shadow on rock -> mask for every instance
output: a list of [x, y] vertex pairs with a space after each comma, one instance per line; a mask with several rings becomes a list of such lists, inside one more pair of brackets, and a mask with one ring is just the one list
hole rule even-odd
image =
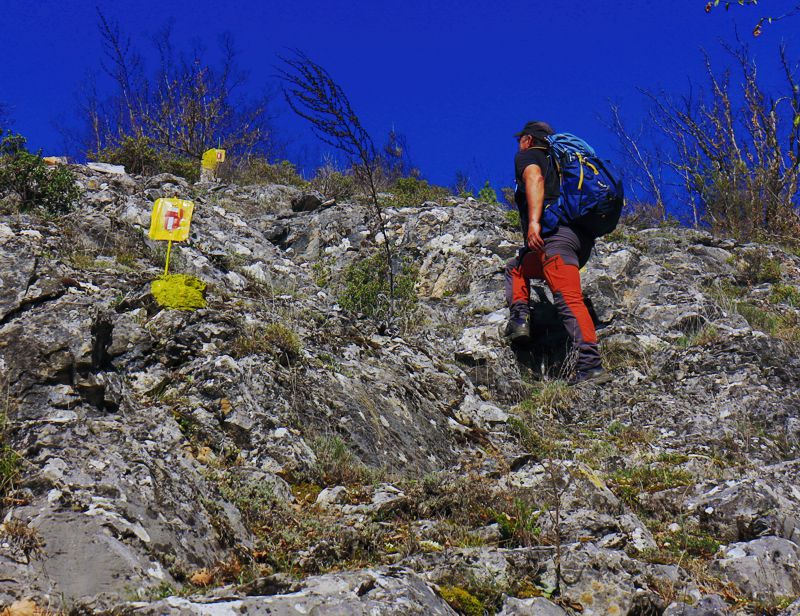
[[[512, 343], [511, 348], [522, 371], [535, 378], [551, 377], [556, 378], [566, 378], [572, 370], [574, 362], [570, 339], [553, 302], [552, 295], [544, 285], [532, 284], [531, 288], [530, 311], [530, 340], [522, 343]], [[589, 297], [585, 297], [584, 301], [597, 329], [601, 328], [608, 324], [600, 321]]]

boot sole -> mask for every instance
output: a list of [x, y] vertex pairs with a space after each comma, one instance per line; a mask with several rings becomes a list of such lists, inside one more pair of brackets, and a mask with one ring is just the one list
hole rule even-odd
[[570, 385], [576, 386], [580, 386], [586, 384], [599, 385], [603, 385], [608, 383], [613, 380], [613, 375], [607, 372], [603, 373], [593, 377], [589, 377], [583, 380], [579, 381], [571, 382]]
[[530, 341], [530, 333], [516, 333], [508, 336], [511, 342], [516, 343], [522, 343]]
[[511, 334], [507, 333], [505, 324], [501, 323], [498, 327], [498, 333], [501, 339], [505, 339], [512, 343], [524, 343], [531, 340], [530, 333], [516, 332]]

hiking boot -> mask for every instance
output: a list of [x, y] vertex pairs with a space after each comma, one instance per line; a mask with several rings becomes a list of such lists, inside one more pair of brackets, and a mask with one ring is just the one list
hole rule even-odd
[[594, 368], [582, 371], [578, 371], [569, 382], [570, 385], [576, 385], [586, 383], [591, 383], [597, 385], [601, 385], [607, 383], [613, 379], [612, 375], [602, 367]]
[[506, 326], [504, 334], [512, 343], [523, 343], [529, 341], [530, 337], [529, 313], [520, 311], [513, 313]]

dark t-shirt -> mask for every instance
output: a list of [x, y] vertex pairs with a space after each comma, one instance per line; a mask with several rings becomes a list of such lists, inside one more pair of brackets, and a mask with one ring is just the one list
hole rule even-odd
[[515, 190], [515, 201], [520, 213], [520, 217], [522, 224], [523, 234], [526, 233], [528, 223], [527, 200], [523, 175], [525, 168], [532, 164], [538, 165], [545, 180], [545, 204], [558, 198], [560, 191], [560, 184], [557, 171], [551, 164], [550, 158], [544, 149], [531, 148], [517, 153], [514, 160], [516, 185]]

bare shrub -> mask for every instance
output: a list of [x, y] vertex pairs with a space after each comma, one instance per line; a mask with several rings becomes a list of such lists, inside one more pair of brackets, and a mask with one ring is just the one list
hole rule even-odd
[[142, 57], [117, 24], [109, 20], [98, 9], [99, 27], [105, 54], [101, 67], [114, 83], [115, 93], [107, 98], [100, 98], [93, 83], [88, 84], [81, 97], [80, 107], [88, 127], [88, 137], [84, 137], [83, 149], [92, 157], [114, 162], [122, 156], [130, 160], [134, 172], [153, 172], [153, 166], [160, 167], [171, 161], [189, 161], [197, 168], [203, 152], [212, 147], [224, 147], [232, 156], [256, 153], [271, 157], [277, 148], [267, 113], [268, 97], [246, 101], [240, 95], [247, 83], [246, 76], [238, 67], [232, 37], [224, 34], [219, 41], [221, 60], [213, 64], [207, 60], [208, 54], [199, 44], [179, 52], [171, 45], [174, 38], [168, 26], [153, 38], [159, 62], [157, 69], [150, 73], [146, 71]]
[[290, 186], [305, 186], [306, 182], [298, 172], [294, 164], [287, 160], [273, 163], [262, 157], [248, 157], [241, 159], [233, 165], [227, 165], [227, 169], [223, 169], [220, 177], [227, 181], [231, 181], [242, 185], [267, 184], [278, 184]]
[[779, 59], [785, 77], [782, 91], [773, 96], [762, 86], [755, 63], [744, 46], [726, 48], [738, 69], [740, 88], [733, 86], [731, 71], [720, 72], [713, 66], [709, 57], [705, 57], [708, 91], [697, 90], [677, 99], [658, 93], [646, 93], [652, 104], [650, 119], [657, 132], [649, 145], [645, 145], [640, 135], [633, 135], [623, 126], [617, 109], [613, 105], [611, 126], [619, 138], [630, 166], [636, 170], [634, 183], [653, 199], [657, 208], [666, 216], [663, 193], [664, 177], [668, 174], [678, 178], [693, 213], [694, 225], [708, 224], [713, 232], [747, 241], [766, 240], [795, 243], [800, 235], [800, 220], [796, 211], [800, 175], [800, 83], [785, 46], [779, 48]]
[[356, 182], [352, 172], [339, 170], [333, 158], [329, 156], [325, 158], [323, 165], [317, 169], [315, 175], [310, 182], [312, 187], [327, 197], [339, 200], [347, 199], [352, 197], [356, 194], [357, 188]]

